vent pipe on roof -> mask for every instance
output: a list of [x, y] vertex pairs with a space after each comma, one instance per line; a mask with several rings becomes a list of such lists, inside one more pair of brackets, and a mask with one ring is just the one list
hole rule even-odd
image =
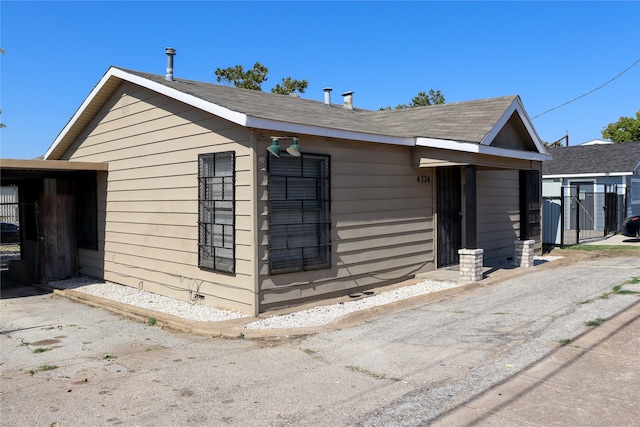
[[175, 56], [176, 52], [177, 51], [173, 48], [169, 47], [166, 48], [167, 60], [167, 66], [166, 71], [165, 80], [170, 81], [174, 81], [173, 70], [173, 56]]
[[343, 108], [351, 110], [353, 110], [353, 91], [343, 92], [342, 95], [344, 100], [343, 104]]
[[332, 88], [328, 87], [324, 87], [326, 88], [323, 88], [324, 94], [324, 103], [329, 106], [331, 106], [331, 94]]

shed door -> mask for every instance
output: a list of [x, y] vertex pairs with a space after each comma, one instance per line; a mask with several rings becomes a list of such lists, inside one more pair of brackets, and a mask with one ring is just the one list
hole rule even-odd
[[458, 264], [459, 260], [458, 250], [461, 248], [462, 216], [461, 189], [461, 172], [460, 167], [445, 167], [437, 168], [437, 256], [438, 260], [437, 264], [437, 268]]
[[77, 255], [75, 231], [75, 201], [71, 181], [67, 179], [44, 178], [44, 189], [39, 208], [41, 216], [39, 235], [43, 235], [43, 241], [41, 263], [41, 279], [47, 281], [67, 278], [77, 274]]

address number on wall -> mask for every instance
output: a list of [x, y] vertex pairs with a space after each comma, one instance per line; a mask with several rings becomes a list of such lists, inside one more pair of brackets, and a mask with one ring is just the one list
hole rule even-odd
[[421, 175], [417, 177], [417, 182], [420, 183], [430, 183], [430, 176], [428, 175]]

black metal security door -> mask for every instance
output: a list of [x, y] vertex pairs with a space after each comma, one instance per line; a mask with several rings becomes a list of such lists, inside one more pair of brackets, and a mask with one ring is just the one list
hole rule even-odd
[[459, 167], [443, 167], [437, 169], [437, 264], [437, 268], [458, 264], [459, 260], [458, 251], [461, 247], [462, 217], [461, 188], [461, 171]]

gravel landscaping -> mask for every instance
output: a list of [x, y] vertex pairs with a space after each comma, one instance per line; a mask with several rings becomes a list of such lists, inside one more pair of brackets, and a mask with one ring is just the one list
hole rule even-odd
[[[81, 277], [49, 283], [52, 287], [60, 289], [70, 289], [110, 300], [172, 315], [188, 320], [214, 322], [247, 317], [241, 313], [204, 306], [156, 294], [143, 290], [85, 277]], [[243, 327], [251, 330], [264, 329], [296, 328], [320, 326], [325, 325], [338, 318], [350, 313], [374, 307], [417, 296], [449, 289], [461, 285], [454, 282], [425, 280], [419, 283], [357, 299], [336, 304], [320, 306], [288, 314], [269, 317], [248, 323]], [[537, 264], [553, 261], [562, 257], [545, 256], [534, 259]]]

